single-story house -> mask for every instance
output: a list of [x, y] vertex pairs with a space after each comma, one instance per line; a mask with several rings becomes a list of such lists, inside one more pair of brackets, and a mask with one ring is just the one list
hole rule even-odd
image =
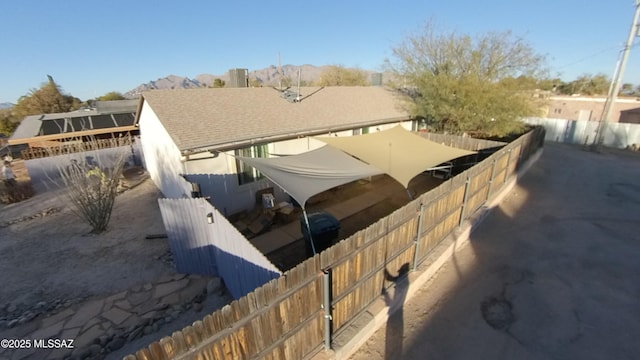
[[193, 190], [198, 196], [209, 197], [211, 203], [226, 216], [253, 208], [256, 202], [256, 192], [270, 187], [274, 187], [276, 200], [286, 200], [286, 194], [255, 169], [235, 157], [265, 158], [299, 154], [322, 147], [324, 143], [311, 136], [349, 136], [384, 130], [400, 124], [408, 130], [415, 130], [419, 123], [404, 109], [398, 93], [383, 87], [312, 87], [283, 91], [267, 87], [257, 88], [229, 88], [149, 91], [141, 95], [136, 121], [140, 129], [146, 169], [155, 183], [166, 198], [192, 197], [183, 184], [185, 179], [194, 185]]
[[[265, 192], [271, 193], [279, 206], [284, 201], [295, 200], [303, 209], [303, 217], [307, 219], [305, 205], [310, 196], [358, 179], [385, 173], [406, 187], [411, 178], [433, 166], [472, 152], [447, 147], [427, 140], [406, 130], [416, 130], [421, 122], [413, 118], [403, 106], [400, 93], [381, 87], [320, 87], [281, 91], [273, 88], [226, 88], [148, 91], [141, 95], [136, 120], [141, 136], [140, 140], [147, 172], [165, 197], [158, 200], [176, 267], [179, 272], [221, 276], [234, 296], [239, 297], [281, 274], [281, 270], [228, 219], [247, 210], [250, 219], [246, 227], [254, 235], [261, 233], [273, 214], [269, 202], [262, 202]], [[250, 212], [261, 207], [266, 211]], [[287, 240], [293, 240], [294, 235], [287, 235]]]
[[[583, 121], [600, 121], [604, 110], [607, 98], [602, 96], [552, 96], [548, 98], [546, 113], [547, 118], [574, 120]], [[629, 117], [623, 116], [626, 111], [636, 108], [640, 105], [640, 98], [636, 97], [618, 97], [613, 107], [610, 122], [634, 122], [629, 120]]]

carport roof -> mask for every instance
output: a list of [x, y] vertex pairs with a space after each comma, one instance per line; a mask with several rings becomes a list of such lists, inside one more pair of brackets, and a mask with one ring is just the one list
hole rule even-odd
[[[116, 132], [137, 130], [134, 121], [137, 104], [137, 100], [116, 100], [112, 101], [96, 101], [93, 108], [87, 108], [65, 113], [56, 113], [26, 116], [21, 122], [10, 138], [9, 143], [13, 145], [35, 142], [43, 140], [57, 140], [65, 138]], [[106, 121], [96, 119], [101, 116], [107, 116]], [[75, 121], [77, 127], [81, 122], [83, 126], [77, 129], [73, 126]], [[95, 122], [88, 119], [95, 118]]]
[[[251, 144], [325, 133], [410, 119], [409, 113], [403, 109], [396, 93], [386, 88], [366, 86], [368, 87], [311, 87], [301, 88], [301, 102], [290, 102], [281, 96], [281, 92], [271, 87], [168, 90], [155, 90], [143, 93], [141, 102], [149, 106], [183, 154], [194, 152], [212, 150], [225, 150], [246, 146]], [[141, 112], [145, 111], [144, 105]]]

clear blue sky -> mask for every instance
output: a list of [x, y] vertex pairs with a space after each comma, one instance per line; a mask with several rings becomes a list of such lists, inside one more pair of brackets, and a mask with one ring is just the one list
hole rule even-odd
[[[610, 77], [630, 29], [634, 8], [634, 0], [548, 0], [526, 1], [500, 0], [468, 1], [385, 0], [353, 1], [189, 1], [113, 0], [109, 1], [73, 0], [2, 0], [0, 6], [0, 102], [16, 102], [19, 97], [40, 86], [50, 73], [66, 93], [86, 100], [112, 91], [125, 92], [143, 83], [173, 74], [192, 78], [203, 73], [219, 75], [234, 67], [260, 69], [276, 63], [279, 51], [284, 64], [340, 65], [378, 70], [391, 53], [390, 49], [408, 34], [418, 31], [429, 19], [449, 29], [469, 34], [509, 30], [527, 40], [537, 52], [547, 56], [552, 75], [570, 81], [583, 74], [603, 73]], [[640, 46], [632, 49], [623, 81], [640, 84]]]

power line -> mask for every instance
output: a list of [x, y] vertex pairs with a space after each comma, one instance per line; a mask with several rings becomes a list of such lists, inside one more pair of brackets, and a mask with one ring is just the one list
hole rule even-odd
[[556, 69], [561, 69], [578, 64], [579, 63], [589, 60], [596, 56], [614, 49], [618, 48], [620, 46], [612, 46], [605, 49], [601, 50], [597, 52], [575, 61], [564, 65], [562, 66], [556, 67]]
[[634, 39], [638, 35], [638, 31], [640, 27], [639, 18], [640, 20], [640, 0], [635, 0], [635, 10], [631, 28], [629, 34], [627, 41], [616, 66], [616, 69], [613, 76], [602, 117], [601, 118], [596, 137], [596, 147], [603, 143], [605, 129], [610, 119], [613, 109], [613, 104], [615, 103], [621, 80], [623, 76], [630, 50], [633, 46]]

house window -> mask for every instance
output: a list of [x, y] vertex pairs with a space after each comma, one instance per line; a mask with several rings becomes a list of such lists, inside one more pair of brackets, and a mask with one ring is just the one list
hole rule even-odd
[[[256, 169], [251, 166], [246, 164], [240, 160], [236, 158], [236, 166], [239, 185], [242, 185], [254, 182], [264, 178], [264, 175], [262, 174]], [[235, 150], [235, 155], [241, 157], [264, 158], [269, 157], [268, 148], [266, 144]]]

